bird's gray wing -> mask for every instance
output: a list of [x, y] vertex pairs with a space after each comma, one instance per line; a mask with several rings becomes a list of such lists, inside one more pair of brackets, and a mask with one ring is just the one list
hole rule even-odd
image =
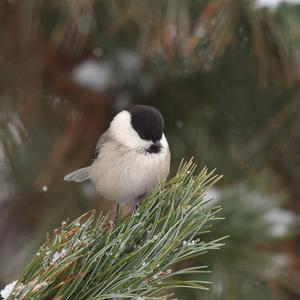
[[105, 131], [100, 137], [96, 145], [95, 153], [95, 157], [97, 158], [101, 150], [102, 145], [107, 141], [108, 141], [109, 137], [109, 133], [108, 131], [109, 129]]
[[67, 181], [81, 182], [89, 179], [89, 171], [90, 167], [86, 167], [77, 170], [70, 173], [64, 177], [64, 180]]
[[[86, 168], [79, 169], [70, 173], [64, 177], [64, 180], [67, 181], [81, 182], [89, 179], [90, 177], [90, 167], [84, 167]], [[96, 157], [97, 158], [100, 152], [102, 146], [108, 139], [109, 135], [107, 130], [101, 135], [96, 145], [95, 155]]]

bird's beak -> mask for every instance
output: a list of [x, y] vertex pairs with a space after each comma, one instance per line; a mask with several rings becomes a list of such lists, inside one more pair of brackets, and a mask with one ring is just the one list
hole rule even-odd
[[146, 150], [146, 152], [151, 153], [159, 153], [160, 151], [163, 147], [160, 141], [153, 141], [153, 142], [150, 147]]
[[163, 148], [162, 147], [162, 145], [160, 141], [155, 141], [154, 140], [153, 145], [159, 149]]

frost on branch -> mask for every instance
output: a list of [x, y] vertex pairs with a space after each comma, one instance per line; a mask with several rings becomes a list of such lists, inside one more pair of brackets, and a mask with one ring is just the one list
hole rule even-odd
[[[208, 282], [204, 281], [205, 266], [197, 266], [176, 269], [177, 263], [203, 254], [209, 251], [221, 248], [221, 239], [211, 241], [208, 233], [214, 220], [220, 208], [206, 205], [208, 200], [204, 196], [207, 191], [221, 177], [204, 169], [197, 175], [194, 175], [196, 167], [194, 163], [190, 162], [181, 165], [176, 176], [166, 183], [162, 183], [148, 196], [135, 213], [130, 214], [115, 229], [108, 225], [106, 217], [102, 215], [96, 216], [95, 211], [90, 212], [69, 224], [65, 221], [53, 233], [40, 248], [30, 264], [14, 285], [4, 290], [7, 299], [63, 299], [67, 296], [71, 299], [154, 299], [163, 299], [170, 288], [177, 287], [184, 287], [202, 289], [208, 289]], [[182, 274], [197, 274], [199, 280], [182, 279]]]

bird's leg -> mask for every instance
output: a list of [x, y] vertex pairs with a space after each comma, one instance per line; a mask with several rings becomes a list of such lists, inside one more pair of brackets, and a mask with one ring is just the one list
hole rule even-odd
[[134, 211], [135, 211], [139, 208], [140, 204], [144, 197], [145, 197], [146, 193], [145, 193], [141, 195], [136, 198], [134, 202]]
[[140, 203], [140, 201], [139, 197], [137, 197], [134, 202], [134, 210], [135, 212], [138, 208]]
[[115, 228], [118, 224], [119, 224], [121, 211], [121, 206], [118, 202], [117, 204], [116, 202], [113, 215], [113, 224]]

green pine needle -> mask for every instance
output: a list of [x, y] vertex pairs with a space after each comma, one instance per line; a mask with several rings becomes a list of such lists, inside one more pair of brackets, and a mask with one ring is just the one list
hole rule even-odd
[[198, 175], [194, 175], [197, 166], [191, 161], [181, 164], [176, 176], [167, 182], [161, 184], [146, 198], [138, 209], [122, 221], [114, 229], [107, 225], [107, 218], [102, 215], [97, 217], [94, 211], [89, 212], [69, 224], [63, 222], [60, 228], [55, 230], [52, 237], [47, 239], [19, 279], [8, 299], [53, 299], [57, 300], [116, 299], [166, 299], [174, 296], [167, 293], [173, 287], [184, 287], [198, 289], [208, 289], [209, 283], [205, 281], [182, 279], [182, 274], [199, 274], [207, 272], [203, 266], [174, 269], [176, 264], [205, 253], [210, 250], [219, 249], [222, 245], [222, 239], [207, 241], [208, 235], [207, 231], [212, 221], [216, 220], [220, 207], [209, 208], [205, 204], [204, 196], [206, 191], [222, 177], [203, 169]]

